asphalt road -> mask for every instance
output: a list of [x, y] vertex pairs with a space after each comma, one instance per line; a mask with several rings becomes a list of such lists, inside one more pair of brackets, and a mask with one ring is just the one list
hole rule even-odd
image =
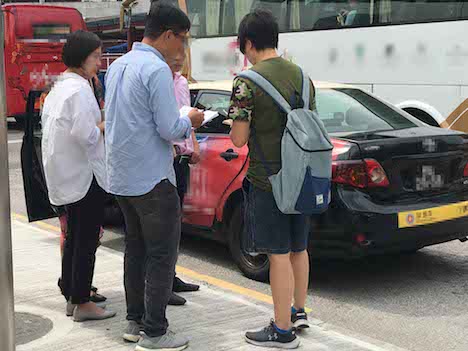
[[[409, 350], [420, 351], [468, 351], [468, 337], [466, 333], [468, 326], [468, 245], [456, 241], [424, 249], [415, 254], [398, 256], [389, 256], [350, 262], [330, 261], [314, 262], [311, 271], [310, 289], [308, 305], [312, 310], [313, 317], [349, 331], [384, 341]], [[270, 294], [269, 285], [250, 280], [242, 276], [230, 258], [228, 250], [221, 245], [210, 241], [191, 237], [183, 237], [178, 265], [264, 293]], [[26, 215], [20, 160], [20, 153], [22, 132], [11, 125], [9, 132], [9, 147], [11, 206], [13, 213]], [[107, 228], [104, 245], [117, 250], [123, 250], [123, 240], [120, 228]], [[58, 225], [58, 221], [51, 219], [50, 224]], [[104, 293], [106, 287], [100, 287]]]

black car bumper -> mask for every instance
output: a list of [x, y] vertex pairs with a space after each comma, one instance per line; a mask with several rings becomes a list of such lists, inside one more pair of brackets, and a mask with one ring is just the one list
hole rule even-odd
[[351, 189], [337, 189], [329, 210], [319, 217], [313, 218], [313, 226], [310, 237], [310, 253], [312, 257], [323, 257], [332, 258], [355, 257], [412, 251], [428, 246], [458, 239], [465, 240], [468, 235], [468, 216], [446, 221], [407, 228], [399, 228], [398, 219], [398, 213], [433, 208], [461, 202], [468, 200], [468, 194], [454, 194], [415, 201], [411, 203], [402, 203], [383, 205], [374, 203], [367, 194]]

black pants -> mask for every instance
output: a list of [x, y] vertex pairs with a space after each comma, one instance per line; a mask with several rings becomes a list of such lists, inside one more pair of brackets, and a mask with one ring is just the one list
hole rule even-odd
[[67, 301], [71, 299], [72, 304], [80, 304], [88, 302], [90, 298], [90, 291], [93, 278], [95, 261], [95, 255], [99, 237], [100, 229], [103, 223], [105, 191], [98, 184], [94, 178], [92, 183], [85, 197], [78, 202], [65, 206], [65, 210], [67, 215], [67, 239], [65, 242], [62, 261], [62, 269], [61, 286], [62, 292]]
[[142, 323], [145, 332], [148, 336], [153, 337], [164, 335], [167, 330], [166, 308], [171, 295], [181, 231], [181, 212], [178, 194], [176, 188], [167, 179], [160, 183], [150, 192], [142, 196], [132, 197], [126, 197], [118, 196], [117, 199], [124, 215], [126, 226], [124, 274], [124, 279], [127, 307], [127, 319]]
[[188, 190], [189, 182], [189, 158], [185, 157], [177, 156], [174, 161], [174, 168], [176, 175], [177, 186], [177, 190], [180, 200], [181, 208], [183, 207], [184, 197]]

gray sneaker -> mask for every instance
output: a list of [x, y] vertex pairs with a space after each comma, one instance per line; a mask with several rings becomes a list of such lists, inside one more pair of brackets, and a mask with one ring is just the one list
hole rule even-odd
[[135, 321], [129, 321], [128, 324], [127, 328], [125, 330], [123, 335], [123, 339], [129, 342], [137, 343], [140, 339], [141, 335], [140, 333], [142, 329], [142, 328], [141, 324], [140, 324]]
[[166, 334], [161, 336], [152, 338], [148, 336], [143, 332], [141, 337], [134, 351], [150, 351], [154, 350], [175, 351], [180, 351], [188, 348], [189, 340], [183, 336], [177, 335], [171, 331], [167, 331]]

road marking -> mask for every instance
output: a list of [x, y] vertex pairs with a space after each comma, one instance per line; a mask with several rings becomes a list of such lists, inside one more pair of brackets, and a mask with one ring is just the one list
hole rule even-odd
[[[55, 233], [61, 233], [61, 229], [59, 227], [40, 221], [32, 223], [36, 226], [46, 230], [51, 231]], [[18, 220], [22, 222], [28, 223], [28, 217], [20, 214], [14, 213], [12, 213], [12, 218]]]
[[23, 142], [23, 140], [21, 139], [15, 139], [13, 140], [8, 140], [8, 144], [19, 144]]

